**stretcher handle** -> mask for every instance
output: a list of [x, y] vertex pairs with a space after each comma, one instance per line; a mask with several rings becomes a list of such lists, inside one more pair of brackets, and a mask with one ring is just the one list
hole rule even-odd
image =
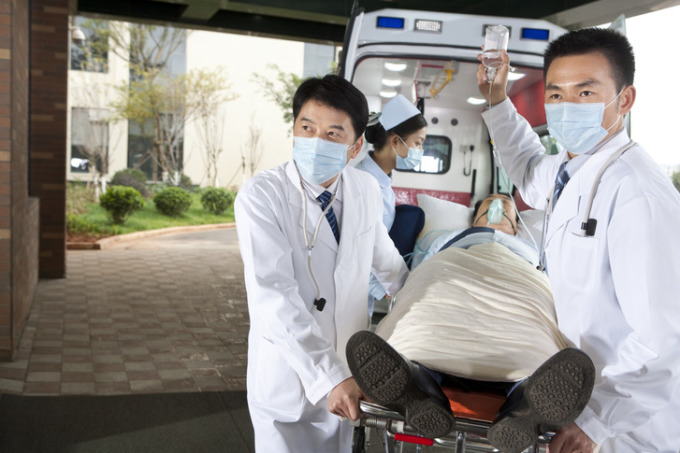
[[422, 437], [408, 434], [395, 433], [394, 436], [395, 441], [399, 441], [411, 443], [421, 445], [430, 446], [434, 446], [434, 440], [432, 439]]

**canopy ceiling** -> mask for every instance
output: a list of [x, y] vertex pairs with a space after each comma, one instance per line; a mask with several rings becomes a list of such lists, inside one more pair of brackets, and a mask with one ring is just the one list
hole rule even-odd
[[[86, 15], [118, 20], [152, 22], [184, 27], [341, 45], [343, 41], [345, 25], [353, 10], [354, 0], [151, 0], [71, 0], [71, 15]], [[596, 1], [580, 0], [357, 0], [358, 6], [368, 11], [389, 8], [438, 11], [471, 14], [533, 18], [543, 18], [567, 28], [576, 28], [611, 22], [622, 13], [629, 17], [680, 4], [680, 0], [600, 0]]]

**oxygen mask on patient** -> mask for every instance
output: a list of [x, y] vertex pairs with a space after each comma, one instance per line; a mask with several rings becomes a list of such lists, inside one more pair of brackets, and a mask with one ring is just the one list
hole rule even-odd
[[[516, 234], [516, 225], [512, 221], [505, 213], [503, 201], [501, 198], [496, 198], [490, 203], [489, 208], [485, 212], [481, 213], [473, 223], [473, 225], [477, 225], [477, 222], [481, 219], [486, 215], [487, 222], [486, 225], [493, 228], [492, 225], [499, 225], [503, 222], [503, 218], [506, 218], [509, 222], [512, 229], [512, 234]], [[500, 228], [494, 228], [496, 229], [503, 230]]]
[[502, 201], [500, 198], [495, 198], [491, 203], [487, 212], [487, 225], [495, 224], [499, 224], [502, 222], [504, 214], [504, 209]]

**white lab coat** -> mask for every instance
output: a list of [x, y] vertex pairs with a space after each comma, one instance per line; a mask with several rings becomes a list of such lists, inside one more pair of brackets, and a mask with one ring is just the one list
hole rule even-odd
[[[373, 271], [392, 295], [401, 287], [408, 271], [382, 223], [382, 201], [376, 181], [366, 173], [347, 166], [341, 175], [342, 209], [339, 245], [335, 240], [327, 221], [322, 222], [317, 243], [312, 252], [312, 266], [327, 304], [322, 312], [312, 308], [316, 292], [307, 264], [308, 256], [303, 234], [303, 194], [295, 162], [291, 162], [259, 174], [248, 181], [239, 192], [235, 204], [235, 218], [243, 262], [250, 318], [247, 381], [249, 407], [255, 432], [256, 451], [265, 453], [306, 452], [314, 453], [350, 451], [351, 427], [327, 410], [327, 396], [334, 387], [351, 376], [345, 357], [345, 345], [350, 336], [368, 325], [366, 298], [369, 276]], [[322, 212], [319, 203], [307, 199], [307, 231], [310, 241]]]
[[[594, 178], [608, 157], [629, 142], [626, 131], [613, 138], [587, 160], [566, 185], [549, 220], [545, 248], [547, 268], [554, 294], [559, 328], [575, 346], [583, 349], [594, 361], [598, 374], [592, 396], [586, 408], [576, 422], [589, 437], [602, 446], [602, 452], [631, 453], [658, 451], [678, 453], [680, 447], [680, 195], [660, 169], [638, 144], [632, 147], [606, 170], [599, 185], [590, 216], [598, 221], [594, 237], [581, 237], [579, 233]], [[546, 156], [538, 138], [510, 101], [506, 100], [482, 114], [497, 145], [502, 164], [528, 204], [539, 209], [545, 209], [547, 197], [553, 187], [559, 164], [566, 159], [565, 152], [555, 156]]]

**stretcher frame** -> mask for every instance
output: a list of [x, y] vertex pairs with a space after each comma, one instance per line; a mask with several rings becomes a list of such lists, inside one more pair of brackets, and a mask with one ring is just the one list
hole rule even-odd
[[[375, 429], [380, 435], [380, 440], [386, 453], [402, 453], [405, 445], [414, 444], [416, 453], [422, 452], [426, 448], [448, 450], [458, 453], [478, 453], [499, 452], [488, 441], [486, 436], [496, 414], [507, 398], [500, 395], [486, 392], [466, 392], [458, 388], [443, 387], [442, 389], [450, 402], [455, 421], [455, 429], [446, 436], [432, 439], [419, 435], [415, 429], [408, 425], [404, 416], [388, 408], [365, 401], [360, 401], [360, 408], [364, 416], [356, 430], [364, 429], [364, 433], [355, 434], [352, 453], [365, 453], [371, 440], [368, 429]], [[524, 451], [531, 453], [545, 453], [554, 433], [545, 433], [537, 438], [536, 443]]]

